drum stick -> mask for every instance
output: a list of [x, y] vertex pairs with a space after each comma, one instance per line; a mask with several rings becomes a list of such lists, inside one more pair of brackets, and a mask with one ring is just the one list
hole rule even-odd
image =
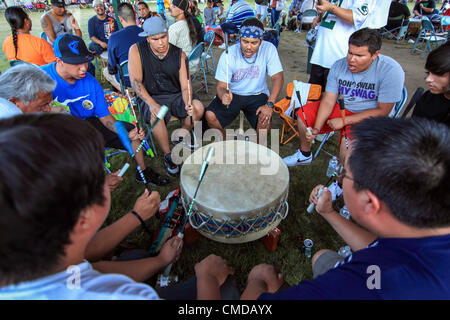
[[[314, 203], [312, 203], [308, 206], [307, 211], [308, 213], [312, 213], [315, 207]], [[323, 192], [324, 187], [321, 187], [318, 191], [317, 197], [320, 198]], [[333, 174], [329, 179], [327, 183], [326, 182], [325, 187], [327, 187], [335, 175], [335, 173], [333, 173]]]
[[[226, 66], [227, 64], [226, 71], [226, 75], [227, 79], [226, 86], [226, 93], [229, 94], [229, 65], [228, 48], [228, 34], [229, 33], [225, 32], [225, 36], [226, 58]], [[227, 110], [229, 106], [230, 105], [227, 105]]]
[[207, 169], [209, 165], [209, 163], [214, 153], [214, 147], [210, 147], [208, 151], [207, 155], [202, 165], [201, 171], [198, 179], [198, 183], [192, 199], [189, 206], [188, 212], [187, 212], [179, 229], [179, 233], [183, 233], [184, 228], [187, 222], [187, 220], [191, 213], [194, 205], [199, 188]]
[[122, 177], [127, 170], [130, 166], [129, 163], [125, 163], [125, 164], [120, 171], [118, 175], [118, 177]]
[[[128, 152], [132, 158], [135, 158], [135, 154], [132, 148], [131, 142], [128, 136], [128, 133], [122, 122], [118, 121], [117, 120], [114, 124], [114, 125], [117, 131], [118, 136], [122, 143], [125, 148]], [[136, 167], [144, 185], [145, 185], [149, 192], [152, 190], [148, 187], [147, 182], [140, 166], [136, 160]]]
[[345, 105], [344, 101], [342, 97], [340, 97], [338, 98], [338, 102], [340, 109], [341, 117], [343, 121], [343, 126], [344, 134], [346, 149], [348, 149], [349, 145], [348, 140], [346, 128], [346, 120], [345, 109]]
[[164, 105], [162, 105], [159, 111], [156, 116], [156, 119], [152, 125], [150, 126], [149, 131], [152, 132], [152, 131], [159, 121], [164, 118], [166, 114], [168, 111], [168, 107]]
[[[214, 147], [210, 147], [208, 151], [207, 155], [202, 165], [201, 171], [198, 179], [198, 183], [192, 199], [190, 203], [188, 211], [185, 215], [179, 228], [179, 230], [177, 236], [180, 238], [184, 237], [183, 236], [183, 232], [189, 216], [191, 213], [195, 200], [198, 191], [201, 183], [208, 167], [211, 159], [214, 153]], [[170, 263], [166, 268], [163, 273], [164, 276], [168, 276], [171, 270], [173, 263]], [[177, 250], [179, 250], [179, 249], [181, 245], [181, 241], [180, 240]]]
[[[187, 78], [188, 94], [188, 106], [192, 107], [191, 106], [191, 99], [190, 82], [190, 78], [189, 63], [187, 59], [186, 58], [185, 62], [187, 74]], [[190, 116], [190, 121], [191, 127], [193, 124], [193, 119], [191, 114]]]

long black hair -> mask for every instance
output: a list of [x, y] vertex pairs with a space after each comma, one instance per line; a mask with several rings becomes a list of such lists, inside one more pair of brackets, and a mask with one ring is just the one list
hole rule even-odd
[[25, 19], [29, 19], [28, 15], [21, 7], [17, 6], [10, 6], [12, 7], [8, 7], [5, 11], [5, 17], [11, 28], [14, 47], [15, 47], [15, 57], [17, 60], [18, 47], [17, 38], [17, 30], [23, 28], [25, 23]]
[[189, 36], [190, 38], [192, 43], [192, 47], [194, 47], [197, 43], [197, 32], [195, 24], [193, 19], [197, 19], [196, 18], [192, 13], [191, 15], [188, 11], [184, 11], [184, 15], [189, 29]]

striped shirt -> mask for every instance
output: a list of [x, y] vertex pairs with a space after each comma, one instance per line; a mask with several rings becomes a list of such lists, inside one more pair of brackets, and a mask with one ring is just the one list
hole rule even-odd
[[255, 15], [254, 11], [250, 5], [247, 2], [240, 0], [239, 1], [232, 5], [229, 10], [227, 17], [226, 22], [231, 22], [233, 23], [239, 28], [243, 21], [248, 18], [255, 17]]

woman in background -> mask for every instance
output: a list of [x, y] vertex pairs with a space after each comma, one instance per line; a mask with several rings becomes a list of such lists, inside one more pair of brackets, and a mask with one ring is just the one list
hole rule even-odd
[[5, 11], [5, 17], [11, 28], [11, 35], [6, 38], [3, 43], [3, 50], [8, 60], [19, 60], [38, 65], [39, 66], [47, 64], [55, 61], [55, 56], [51, 45], [45, 40], [30, 34], [32, 27], [32, 22], [28, 15], [21, 7], [15, 6], [10, 6]]

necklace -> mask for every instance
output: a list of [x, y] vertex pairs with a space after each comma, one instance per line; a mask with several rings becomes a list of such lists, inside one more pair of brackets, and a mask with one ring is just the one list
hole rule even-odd
[[247, 58], [242, 54], [242, 50], [240, 50], [241, 55], [243, 59], [247, 64], [251, 65], [255, 63], [257, 59], [258, 55], [259, 49], [258, 50], [254, 56], [253, 61], [249, 61], [249, 58]]

